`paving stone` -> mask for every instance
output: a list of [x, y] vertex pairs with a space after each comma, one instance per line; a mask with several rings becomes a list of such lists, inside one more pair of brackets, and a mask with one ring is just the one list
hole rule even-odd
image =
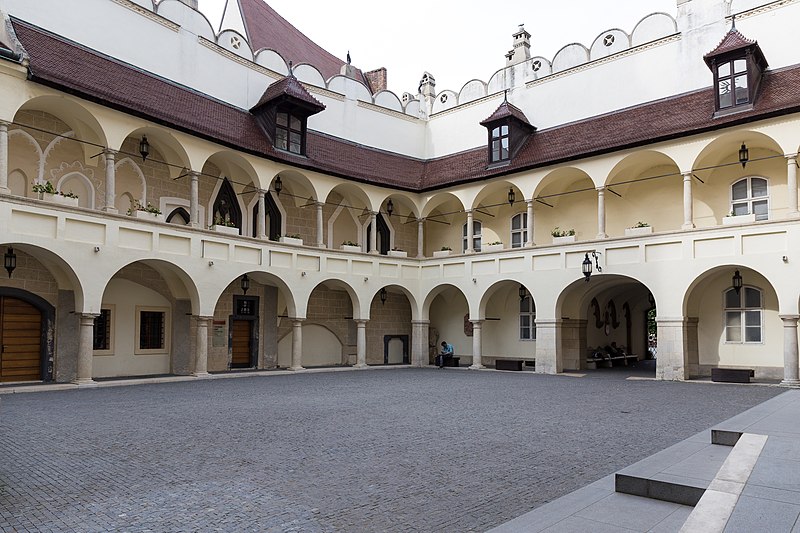
[[512, 373], [409, 369], [298, 374], [4, 395], [0, 419], [0, 532], [5, 532], [290, 531], [322, 533], [344, 531], [485, 531], [608, 475], [782, 392], [778, 388], [728, 385], [713, 386], [624, 379], [622, 373], [594, 374], [581, 378]]

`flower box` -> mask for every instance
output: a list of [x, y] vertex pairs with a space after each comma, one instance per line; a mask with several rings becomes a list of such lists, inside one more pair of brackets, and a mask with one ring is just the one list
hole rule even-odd
[[452, 254], [452, 250], [440, 250], [438, 251], [434, 251], [433, 253], [433, 257], [435, 258], [439, 258], [446, 257]]
[[643, 227], [639, 227], [625, 228], [625, 236], [641, 236], [651, 234], [653, 233], [653, 228], [650, 226]]
[[341, 245], [340, 248], [343, 251], [350, 252], [354, 252], [356, 253], [361, 252], [361, 247], [357, 245]]
[[572, 243], [576, 242], [576, 236], [574, 235], [569, 235], [567, 236], [557, 237], [553, 237], [553, 244], [563, 244]]
[[214, 231], [230, 235], [239, 235], [239, 227], [232, 227], [221, 225], [214, 225], [210, 228]]
[[723, 225], [729, 225], [750, 223], [755, 222], [755, 214], [751, 212], [751, 214], [727, 216], [722, 219]]
[[485, 244], [487, 245], [483, 245], [481, 251], [484, 252], [496, 252], [501, 251], [505, 248], [503, 244]]
[[42, 199], [49, 202], [69, 206], [77, 207], [79, 204], [79, 198], [68, 197], [58, 194], [42, 193]]
[[281, 243], [296, 245], [300, 246], [303, 245], [303, 240], [300, 238], [283, 236], [279, 239]]
[[394, 257], [407, 257], [407, 252], [398, 250], [389, 250], [387, 255]]
[[147, 220], [159, 222], [164, 222], [165, 218], [163, 214], [150, 212], [141, 210], [137, 210], [132, 213], [135, 218]]

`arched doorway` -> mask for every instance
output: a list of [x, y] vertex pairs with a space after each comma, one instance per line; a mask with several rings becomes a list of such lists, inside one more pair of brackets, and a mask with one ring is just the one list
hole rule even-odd
[[11, 288], [0, 288], [0, 382], [41, 381], [50, 381], [53, 376], [52, 339], [54, 308], [42, 298], [22, 290]]

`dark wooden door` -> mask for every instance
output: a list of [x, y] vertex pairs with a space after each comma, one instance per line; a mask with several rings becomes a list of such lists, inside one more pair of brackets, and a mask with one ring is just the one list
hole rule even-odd
[[9, 297], [0, 297], [0, 381], [4, 382], [17, 381], [38, 381], [42, 379], [41, 372], [41, 337], [42, 319], [41, 312], [33, 306], [21, 300]]
[[231, 368], [248, 368], [255, 366], [252, 361], [252, 330], [253, 320], [245, 320], [233, 319], [232, 330], [232, 351]]

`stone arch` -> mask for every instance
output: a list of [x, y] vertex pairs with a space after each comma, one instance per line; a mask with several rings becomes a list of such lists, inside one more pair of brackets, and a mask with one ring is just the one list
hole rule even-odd
[[543, 243], [551, 241], [551, 232], [557, 227], [562, 231], [575, 230], [578, 241], [595, 237], [597, 230], [597, 192], [591, 177], [583, 170], [576, 167], [561, 167], [547, 174], [538, 185], [534, 194], [535, 206], [534, 242]]
[[56, 189], [66, 193], [75, 193], [78, 197], [80, 206], [91, 209], [95, 208], [95, 190], [92, 182], [86, 175], [80, 172], [70, 172], [61, 177], [56, 184]]

